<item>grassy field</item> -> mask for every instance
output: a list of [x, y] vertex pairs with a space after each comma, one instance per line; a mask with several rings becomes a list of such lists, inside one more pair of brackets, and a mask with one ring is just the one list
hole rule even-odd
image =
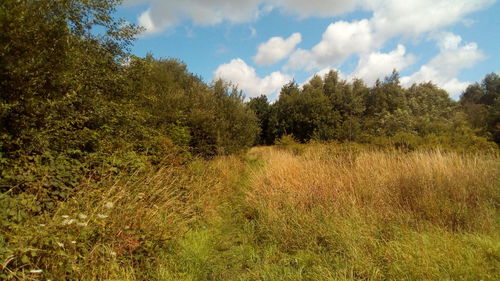
[[72, 200], [61, 204], [54, 215], [35, 218], [12, 234], [10, 249], [2, 265], [9, 278], [27, 280], [335, 280], [500, 280], [500, 238], [498, 205], [500, 201], [500, 162], [498, 156], [434, 151], [403, 152], [374, 150], [354, 145], [317, 145], [256, 147], [245, 154], [195, 161], [184, 167], [166, 167], [160, 170], [101, 180], [98, 184], [83, 184]]

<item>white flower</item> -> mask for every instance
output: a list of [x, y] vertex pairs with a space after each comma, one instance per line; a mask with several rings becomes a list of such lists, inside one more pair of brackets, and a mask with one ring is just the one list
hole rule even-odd
[[64, 247], [64, 244], [60, 242], [56, 242], [57, 245], [61, 247]]
[[101, 219], [104, 219], [108, 217], [107, 215], [99, 214], [96, 216]]
[[86, 219], [87, 217], [87, 215], [83, 214], [80, 213], [78, 216], [79, 219]]
[[63, 216], [61, 217], [66, 219], [70, 217], [67, 215], [61, 215]]
[[72, 244], [76, 244], [76, 241], [71, 241]]
[[108, 209], [109, 209], [113, 208], [114, 204], [112, 202], [108, 202], [103, 206]]
[[69, 220], [67, 219], [63, 221], [62, 224], [63, 225], [70, 225], [76, 221], [73, 219], [69, 219]]
[[83, 227], [88, 225], [88, 223], [86, 222], [78, 222], [77, 224], [78, 226], [82, 226]]
[[41, 273], [44, 271], [40, 269], [35, 269], [33, 270], [28, 271], [31, 273], [37, 273], [35, 274], [40, 273]]

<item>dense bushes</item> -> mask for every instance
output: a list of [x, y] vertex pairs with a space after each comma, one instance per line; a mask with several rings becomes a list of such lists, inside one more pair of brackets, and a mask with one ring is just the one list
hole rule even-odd
[[[68, 198], [69, 192], [88, 172], [128, 170], [152, 163], [157, 164], [169, 156], [168, 163], [179, 161], [191, 154], [206, 156], [235, 152], [252, 144], [258, 131], [254, 114], [248, 110], [239, 91], [220, 81], [210, 86], [188, 72], [185, 65], [175, 60], [157, 60], [149, 56], [143, 59], [128, 56], [125, 50], [139, 29], [111, 16], [118, 1], [45, 1], [9, 1], [2, 1], [0, 19], [1, 26], [0, 107], [0, 149], [1, 191], [11, 194], [36, 193], [41, 202]], [[95, 30], [103, 30], [99, 35]]]
[[[132, 197], [120, 207], [128, 220], [149, 217], [150, 223], [168, 220], [177, 212], [190, 211], [180, 205], [181, 188], [161, 185], [174, 173], [170, 170], [194, 157], [208, 157], [236, 152], [252, 145], [258, 133], [257, 118], [244, 103], [241, 92], [220, 80], [209, 86], [187, 71], [186, 65], [174, 60], [155, 59], [151, 56], [139, 58], [128, 55], [127, 48], [139, 29], [111, 16], [120, 1], [112, 0], [55, 0], [20, 1], [8, 0], [0, 2], [0, 278], [31, 278], [24, 268], [42, 264], [60, 278], [79, 276], [81, 268], [95, 265], [103, 259], [114, 259], [109, 254], [112, 249], [119, 255], [128, 242], [116, 238], [120, 231], [118, 225], [115, 232], [109, 232], [110, 227], [97, 213], [90, 215], [84, 209], [92, 209], [100, 196], [122, 200], [118, 195], [129, 192], [142, 182], [120, 184], [116, 190], [105, 178], [118, 174], [124, 177], [139, 170], [147, 170], [153, 173], [159, 166], [163, 169], [152, 179], [142, 179], [145, 188], [141, 191], [147, 202], [139, 203]], [[157, 240], [165, 239], [163, 233], [151, 233], [151, 226], [133, 225], [130, 230], [148, 245], [158, 245]], [[80, 208], [83, 215], [70, 214], [71, 225], [58, 217], [52, 218], [55, 212], [70, 205], [74, 212]], [[134, 213], [136, 204], [164, 206], [167, 213]], [[128, 221], [123, 217], [112, 221], [119, 224]], [[117, 241], [125, 245], [107, 245]], [[53, 237], [50, 233], [58, 233], [62, 237]], [[158, 184], [156, 189], [147, 184]], [[45, 225], [38, 231], [39, 223]]]

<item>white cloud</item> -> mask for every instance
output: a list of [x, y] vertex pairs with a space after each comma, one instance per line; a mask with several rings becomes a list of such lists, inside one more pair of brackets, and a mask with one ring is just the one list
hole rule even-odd
[[280, 90], [282, 86], [293, 79], [289, 76], [280, 72], [274, 72], [263, 78], [259, 77], [256, 73], [255, 69], [247, 65], [243, 60], [238, 58], [230, 61], [229, 63], [220, 65], [214, 72], [214, 78], [229, 81], [236, 85], [247, 94], [248, 97], [255, 97], [263, 94], [268, 95], [276, 92]]
[[293, 33], [289, 38], [285, 39], [281, 37], [273, 37], [266, 42], [259, 45], [257, 55], [253, 58], [255, 63], [259, 65], [271, 65], [289, 56], [290, 54], [300, 42], [301, 42], [302, 38], [300, 33]]
[[153, 34], [151, 33], [156, 33], [164, 29], [165, 27], [169, 25], [169, 23], [168, 22], [158, 23], [153, 22], [152, 16], [151, 15], [151, 11], [148, 9], [139, 16], [138, 20], [138, 24], [144, 28], [145, 28], [146, 32], [146, 33]]
[[306, 0], [308, 1], [300, 0], [272, 0], [263, 2], [272, 2], [276, 4], [279, 8], [297, 15], [302, 18], [314, 16], [325, 17], [329, 17], [338, 15], [355, 10], [359, 6], [363, 3], [368, 1], [366, 0]]
[[[285, 69], [301, 69], [310, 70], [323, 68], [329, 66], [337, 66], [353, 54], [364, 55], [375, 50], [381, 46], [389, 39], [396, 36], [417, 36], [421, 34], [430, 34], [441, 28], [462, 20], [465, 15], [494, 3], [495, 0], [409, 0], [405, 1], [397, 0], [367, 0], [354, 2], [353, 7], [359, 4], [365, 9], [373, 11], [373, 18], [350, 22], [340, 21], [330, 24], [323, 34], [321, 41], [309, 50], [299, 49], [291, 55], [289, 62], [285, 65]], [[449, 37], [449, 41], [442, 44], [457, 44], [457, 38]]]
[[415, 62], [415, 57], [411, 54], [406, 54], [406, 48], [402, 45], [398, 45], [396, 49], [388, 53], [375, 52], [361, 56], [356, 69], [351, 76], [351, 78], [358, 77], [356, 78], [361, 78], [369, 85], [373, 85], [376, 80], [391, 74], [394, 69], [400, 71]]
[[387, 37], [394, 36], [399, 34], [416, 35], [443, 27], [464, 20], [464, 16], [472, 12], [493, 4], [496, 0], [408, 0], [404, 1], [398, 0], [310, 0], [306, 1], [300, 0], [191, 0], [177, 1], [155, 0], [126, 0], [126, 5], [150, 4], [150, 8], [141, 15], [139, 23], [146, 27], [150, 33], [159, 32], [183, 19], [188, 19], [196, 24], [205, 25], [217, 24], [226, 21], [238, 23], [247, 22], [257, 19], [260, 15], [268, 13], [272, 9], [280, 9], [291, 13], [301, 18], [314, 17], [331, 17], [358, 10], [373, 11], [371, 23], [380, 36]]
[[483, 8], [495, 2], [495, 0], [408, 0], [404, 1], [398, 0], [368, 0], [366, 2], [370, 10], [374, 12], [373, 17], [371, 21], [379, 36], [385, 37], [389, 37], [402, 34], [409, 36], [413, 36], [438, 29], [444, 27], [462, 20], [464, 16], [470, 13]]
[[190, 19], [194, 24], [201, 25], [211, 25], [220, 23], [226, 20], [231, 22], [238, 23], [248, 22], [257, 18], [259, 14], [259, 4], [262, 0], [192, 0], [176, 1], [154, 0], [126, 0], [125, 5], [131, 6], [145, 4], [149, 4], [149, 9], [144, 12], [140, 15], [138, 20], [139, 24], [146, 28], [146, 33], [157, 33], [166, 29], [174, 25], [183, 19]]
[[353, 54], [367, 52], [379, 44], [371, 29], [369, 21], [365, 19], [360, 21], [352, 22], [341, 21], [330, 24], [323, 34], [321, 41], [310, 50], [306, 50], [300, 49], [293, 53], [285, 68], [290, 69], [305, 69], [310, 70], [338, 64]]
[[434, 35], [434, 38], [437, 42], [437, 44], [442, 52], [443, 51], [454, 49], [457, 49], [462, 40], [463, 39], [459, 36], [449, 32], [443, 32]]
[[431, 81], [449, 92], [452, 97], [456, 97], [471, 83], [459, 81], [456, 77], [462, 70], [471, 67], [480, 60], [484, 59], [484, 55], [478, 48], [476, 43], [471, 43], [460, 45], [462, 41], [461, 37], [451, 33], [443, 33], [437, 43], [441, 50], [439, 54], [432, 59], [426, 64], [422, 66], [419, 71], [411, 75], [401, 79], [402, 83], [407, 85], [415, 83]]

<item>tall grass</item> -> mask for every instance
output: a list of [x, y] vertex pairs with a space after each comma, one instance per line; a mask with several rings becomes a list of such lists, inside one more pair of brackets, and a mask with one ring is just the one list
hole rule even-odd
[[500, 263], [499, 203], [500, 199], [500, 163], [496, 155], [470, 155], [436, 150], [405, 153], [393, 150], [382, 151], [357, 145], [296, 145], [290, 150], [287, 146], [255, 148], [245, 155], [219, 157], [209, 161], [195, 160], [186, 165], [165, 167], [83, 183], [71, 199], [58, 205], [54, 213], [33, 217], [1, 234], [6, 238], [1, 256], [1, 279], [14, 280], [302, 280], [498, 280]]
[[258, 218], [257, 223], [262, 242], [277, 245], [281, 251], [302, 257], [312, 255], [314, 261], [306, 275], [309, 280], [365, 279], [426, 279], [443, 280], [474, 279], [493, 280], [499, 277], [497, 269], [500, 264], [500, 244], [498, 228], [498, 205], [500, 198], [500, 164], [495, 156], [467, 155], [435, 151], [404, 153], [393, 151], [333, 150], [326, 146], [318, 146], [314, 149], [307, 149], [301, 154], [275, 149], [261, 149], [261, 153], [267, 161], [266, 169], [257, 171], [252, 178], [251, 187], [247, 192], [247, 204], [254, 207]]

